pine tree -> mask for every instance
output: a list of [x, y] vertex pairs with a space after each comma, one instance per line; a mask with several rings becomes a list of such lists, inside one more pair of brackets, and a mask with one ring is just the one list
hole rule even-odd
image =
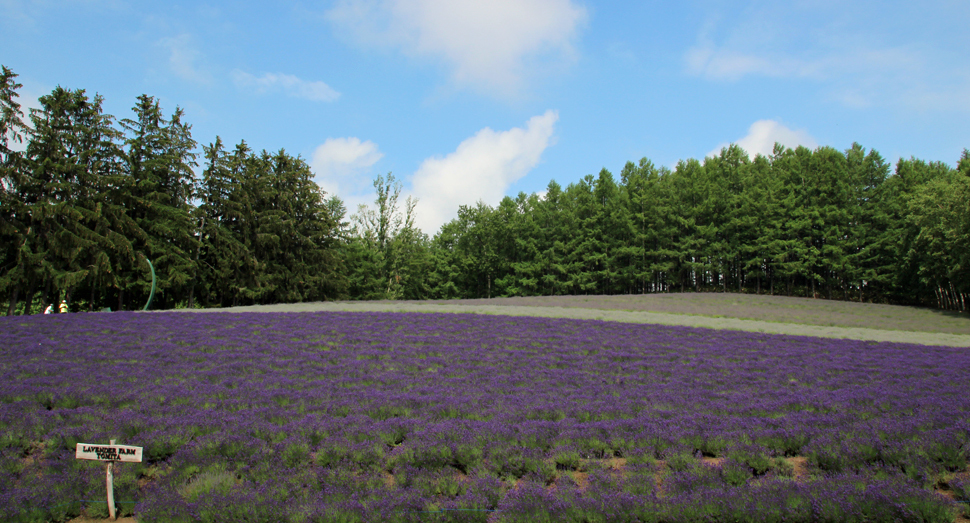
[[681, 291], [691, 288], [696, 291], [706, 284], [709, 269], [706, 257], [711, 227], [707, 222], [708, 217], [704, 207], [707, 203], [708, 195], [708, 184], [704, 167], [695, 159], [679, 162], [669, 179], [669, 193], [672, 199], [672, 214], [673, 222], [671, 228], [674, 238], [669, 247], [672, 264], [673, 284], [679, 286]]
[[854, 143], [852, 147], [846, 151], [846, 160], [850, 175], [856, 181], [855, 200], [856, 215], [850, 227], [851, 232], [848, 259], [849, 263], [848, 280], [858, 294], [857, 298], [860, 302], [865, 300], [867, 288], [873, 295], [881, 295], [891, 282], [892, 272], [892, 232], [883, 197], [884, 192], [883, 188], [889, 173], [889, 166], [874, 149], [867, 153], [861, 145]]
[[536, 258], [539, 292], [543, 295], [560, 295], [566, 293], [566, 278], [569, 269], [565, 259], [566, 249], [566, 239], [570, 236], [571, 220], [572, 216], [566, 212], [567, 206], [564, 193], [561, 186], [553, 180], [549, 182], [543, 198], [539, 201], [536, 207], [536, 222], [540, 232], [537, 248], [538, 252]]
[[852, 251], [850, 234], [853, 221], [859, 213], [855, 193], [859, 182], [851, 176], [843, 153], [831, 147], [820, 147], [812, 154], [812, 169], [815, 174], [815, 186], [817, 193], [815, 204], [820, 214], [817, 238], [819, 254], [819, 282], [824, 285], [827, 299], [832, 299], [832, 288], [846, 289], [848, 284]]
[[504, 294], [511, 296], [533, 296], [541, 293], [540, 280], [542, 273], [542, 268], [540, 264], [542, 235], [541, 227], [538, 222], [540, 199], [536, 194], [527, 195], [521, 191], [514, 201], [509, 200], [516, 210], [513, 221], [509, 224], [509, 236], [514, 244], [516, 259], [512, 261], [509, 277], [513, 282], [506, 287]]
[[239, 303], [239, 289], [255, 281], [256, 262], [253, 255], [242, 241], [238, 225], [246, 220], [245, 211], [238, 194], [242, 189], [233, 173], [230, 156], [218, 135], [215, 142], [203, 148], [206, 162], [196, 196], [200, 205], [195, 209], [194, 217], [198, 225], [199, 243], [195, 255], [196, 266], [198, 271], [193, 280], [188, 305], [192, 308], [196, 289], [201, 294], [200, 299], [208, 306], [228, 306]]
[[33, 258], [32, 273], [27, 275], [28, 287], [41, 289], [41, 306], [63, 299], [73, 303], [75, 292], [86, 285], [90, 291], [89, 309], [93, 307], [103, 286], [111, 284], [118, 273], [123, 272], [132, 255], [129, 235], [137, 236], [140, 230], [126, 215], [116, 199], [119, 193], [119, 133], [112, 126], [113, 118], [102, 113], [102, 97], [89, 99], [82, 90], [72, 91], [59, 87], [39, 99], [42, 107], [31, 115], [34, 131], [27, 149], [28, 173], [19, 190], [21, 201], [29, 208], [31, 236], [26, 244]]
[[275, 264], [270, 267], [277, 267], [274, 285], [277, 293], [274, 302], [285, 302], [334, 299], [343, 295], [345, 286], [341, 279], [343, 269], [336, 254], [338, 246], [336, 234], [337, 222], [329, 213], [324, 203], [324, 193], [316, 184], [308, 164], [299, 157], [293, 158], [281, 150], [273, 156], [263, 155], [271, 162], [272, 192], [273, 198], [270, 209], [262, 214], [264, 224], [270, 227], [279, 248]]
[[8, 306], [7, 315], [13, 315], [26, 285], [28, 266], [33, 263], [28, 260], [29, 252], [25, 251], [26, 243], [30, 234], [28, 212], [17, 194], [17, 188], [23, 184], [24, 170], [23, 154], [10, 148], [23, 143], [30, 130], [24, 125], [21, 105], [15, 100], [19, 96], [16, 91], [23, 86], [14, 80], [18, 75], [3, 65], [0, 74], [0, 296], [7, 296]]
[[[429, 282], [431, 297], [439, 299], [454, 299], [470, 297], [470, 286], [466, 282], [468, 274], [465, 270], [464, 256], [459, 247], [459, 241], [465, 232], [460, 222], [456, 219], [443, 225], [431, 241], [431, 250], [433, 258], [433, 268], [429, 278]], [[351, 277], [355, 276], [358, 272], [352, 270]]]
[[494, 249], [497, 254], [492, 293], [496, 296], [522, 295], [519, 285], [519, 275], [516, 271], [516, 267], [528, 267], [528, 254], [521, 248], [522, 244], [517, 237], [515, 232], [520, 226], [522, 210], [519, 203], [507, 195], [493, 211], [491, 235], [490, 241], [495, 245]]
[[596, 221], [597, 203], [593, 191], [596, 179], [591, 175], [587, 175], [578, 182], [567, 186], [564, 194], [566, 205], [564, 210], [571, 223], [569, 229], [574, 232], [563, 237], [566, 272], [566, 291], [570, 294], [595, 294], [597, 289], [596, 272], [603, 263], [602, 243]]
[[719, 156], [705, 159], [704, 166], [710, 189], [706, 205], [708, 229], [708, 255], [711, 261], [711, 267], [717, 274], [717, 283], [725, 293], [730, 288], [741, 292], [744, 280], [743, 265], [743, 245], [749, 245], [753, 240], [749, 231], [750, 224], [746, 222], [740, 212], [742, 199], [743, 183], [749, 163], [748, 154], [735, 143], [722, 149]]
[[597, 292], [603, 294], [618, 294], [628, 290], [633, 283], [632, 279], [622, 278], [621, 269], [630, 265], [635, 252], [630, 244], [634, 241], [632, 225], [628, 213], [628, 207], [624, 200], [625, 195], [617, 185], [611, 173], [604, 168], [600, 172], [595, 182], [593, 190], [596, 206], [594, 217], [599, 245], [599, 263], [594, 273], [594, 277], [597, 282]]
[[[197, 275], [194, 258], [198, 251], [197, 226], [191, 212], [190, 198], [195, 192], [195, 181], [192, 169], [196, 164], [195, 142], [191, 137], [191, 126], [182, 122], [183, 111], [177, 107], [170, 120], [165, 120], [158, 102], [152, 97], [142, 94], [133, 108], [135, 119], [122, 119], [121, 124], [128, 134], [125, 144], [125, 170], [130, 188], [126, 208], [147, 237], [133, 242], [140, 258], [148, 257], [154, 266], [158, 281], [155, 299], [160, 307], [170, 307], [184, 302]], [[152, 281], [147, 275], [147, 262], [139, 259], [143, 272], [134, 272], [119, 286], [118, 309], [125, 309], [125, 293], [135, 293], [139, 298], [148, 296]]]
[[816, 207], [814, 183], [811, 170], [812, 151], [804, 147], [800, 146], [794, 150], [776, 146], [772, 159], [772, 168], [777, 170], [784, 184], [784, 197], [782, 204], [784, 218], [780, 238], [771, 244], [771, 249], [775, 255], [774, 267], [778, 275], [786, 284], [786, 294], [793, 295], [802, 283], [808, 286], [808, 295], [814, 295], [817, 282], [817, 269], [819, 254], [817, 236], [820, 227], [820, 214]]
[[625, 195], [624, 200], [630, 238], [623, 252], [628, 261], [621, 270], [621, 277], [630, 287], [630, 292], [637, 293], [658, 292], [663, 288], [662, 283], [669, 269], [665, 264], [667, 256], [662, 252], [662, 243], [666, 238], [665, 224], [663, 211], [666, 207], [659, 196], [660, 172], [647, 158], [642, 158], [637, 166], [628, 161], [621, 172], [621, 186]]
[[778, 243], [783, 226], [784, 215], [782, 210], [783, 184], [777, 170], [773, 169], [769, 159], [761, 155], [757, 155], [746, 172], [743, 191], [740, 197], [740, 206], [738, 219], [741, 229], [745, 231], [741, 245], [742, 266], [746, 279], [755, 279], [755, 292], [760, 294], [765, 284], [768, 288], [769, 293], [773, 293], [774, 260], [783, 253], [777, 252], [773, 249]]

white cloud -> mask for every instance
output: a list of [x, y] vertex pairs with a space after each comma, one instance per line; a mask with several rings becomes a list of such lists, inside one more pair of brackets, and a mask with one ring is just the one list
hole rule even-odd
[[33, 30], [36, 26], [36, 21], [28, 9], [29, 3], [19, 0], [2, 0], [0, 3], [0, 25], [6, 26], [12, 30], [21, 30], [25, 27]]
[[584, 8], [573, 4], [572, 0], [494, 0], [487, 2], [475, 0], [341, 0], [327, 14], [328, 19], [340, 29], [347, 31], [353, 39], [363, 44], [400, 47], [406, 55], [442, 59], [452, 68], [452, 80], [457, 84], [509, 96], [518, 93], [526, 78], [537, 66], [560, 63], [564, 58], [567, 62], [574, 54], [572, 43], [587, 16]]
[[444, 157], [434, 157], [426, 159], [412, 177], [412, 195], [419, 199], [416, 209], [416, 223], [421, 230], [430, 235], [436, 233], [443, 224], [457, 216], [459, 205], [473, 205], [480, 200], [490, 205], [497, 205], [510, 185], [524, 176], [537, 165], [543, 152], [553, 143], [554, 126], [558, 119], [558, 112], [550, 110], [545, 113], [531, 118], [524, 127], [498, 132], [486, 127], [461, 143], [454, 152]]
[[169, 37], [158, 40], [156, 44], [166, 49], [169, 53], [168, 64], [170, 69], [178, 76], [185, 80], [197, 83], [208, 84], [212, 81], [211, 75], [196, 64], [202, 55], [192, 44], [192, 37], [186, 33], [175, 37]]
[[[754, 158], [758, 153], [768, 157], [772, 154], [775, 142], [779, 143], [789, 148], [795, 148], [801, 145], [813, 150], [818, 147], [817, 141], [804, 130], [793, 130], [776, 121], [770, 120], [759, 120], [751, 125], [747, 135], [733, 142], [746, 151], [750, 158]], [[730, 144], [724, 143], [711, 151], [705, 156], [718, 156], [723, 148]]]
[[970, 71], [958, 45], [954, 47], [952, 36], [929, 37], [915, 32], [901, 35], [897, 32], [887, 32], [878, 21], [861, 26], [853, 22], [866, 11], [860, 5], [846, 6], [836, 3], [821, 7], [810, 3], [800, 6], [759, 6], [745, 9], [717, 33], [714, 21], [706, 22], [699, 32], [695, 45], [686, 50], [682, 57], [686, 73], [709, 80], [733, 82], [750, 77], [810, 80], [818, 86], [823, 97], [854, 109], [877, 106], [923, 110], [967, 110], [970, 106], [964, 95], [970, 90]]
[[805, 61], [785, 56], [778, 57], [760, 56], [754, 53], [747, 53], [737, 50], [716, 47], [710, 42], [703, 42], [689, 49], [684, 55], [688, 71], [692, 74], [715, 80], [725, 80], [734, 81], [751, 74], [773, 77], [819, 77], [825, 68], [825, 63]]
[[307, 99], [313, 101], [331, 102], [339, 98], [340, 93], [321, 81], [305, 81], [295, 76], [281, 73], [266, 73], [258, 77], [237, 69], [232, 72], [233, 80], [238, 87], [251, 88], [260, 93], [276, 91], [282, 91], [291, 97]]
[[329, 138], [315, 149], [312, 154], [310, 163], [318, 184], [331, 195], [336, 195], [346, 200], [356, 195], [370, 185], [370, 180], [362, 177], [376, 163], [383, 157], [376, 144], [370, 141], [362, 141], [354, 136], [346, 138]]

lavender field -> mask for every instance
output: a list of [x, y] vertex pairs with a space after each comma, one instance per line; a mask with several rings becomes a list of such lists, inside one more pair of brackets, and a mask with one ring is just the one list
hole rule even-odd
[[115, 480], [119, 509], [143, 522], [192, 521], [394, 522], [398, 521], [571, 522], [806, 521], [951, 521], [965, 513], [970, 489], [970, 351], [963, 349], [582, 320], [456, 314], [334, 313], [80, 314], [0, 318], [0, 521], [66, 521], [79, 514], [104, 515], [104, 466], [73, 459], [76, 442], [117, 442], [145, 447], [145, 463], [117, 465]]

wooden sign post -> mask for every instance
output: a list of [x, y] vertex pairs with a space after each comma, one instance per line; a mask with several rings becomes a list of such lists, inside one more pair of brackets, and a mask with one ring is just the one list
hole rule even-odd
[[81, 443], [76, 444], [76, 459], [107, 461], [106, 474], [106, 480], [107, 502], [109, 515], [112, 520], [116, 520], [116, 513], [113, 492], [113, 465], [114, 461], [131, 462], [142, 462], [143, 447], [120, 445], [115, 444], [116, 440], [112, 439], [109, 445], [104, 445]]

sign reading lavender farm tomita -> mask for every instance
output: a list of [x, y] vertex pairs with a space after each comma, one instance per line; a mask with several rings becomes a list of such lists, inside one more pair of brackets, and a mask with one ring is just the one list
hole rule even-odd
[[104, 461], [142, 462], [143, 447], [123, 445], [105, 445], [81, 443], [77, 443], [76, 448], [76, 459]]
[[110, 519], [116, 520], [116, 511], [113, 490], [113, 465], [115, 461], [130, 462], [142, 462], [143, 447], [124, 445], [116, 445], [113, 438], [108, 445], [104, 445], [84, 443], [76, 443], [76, 459], [107, 461], [106, 472], [106, 500]]

